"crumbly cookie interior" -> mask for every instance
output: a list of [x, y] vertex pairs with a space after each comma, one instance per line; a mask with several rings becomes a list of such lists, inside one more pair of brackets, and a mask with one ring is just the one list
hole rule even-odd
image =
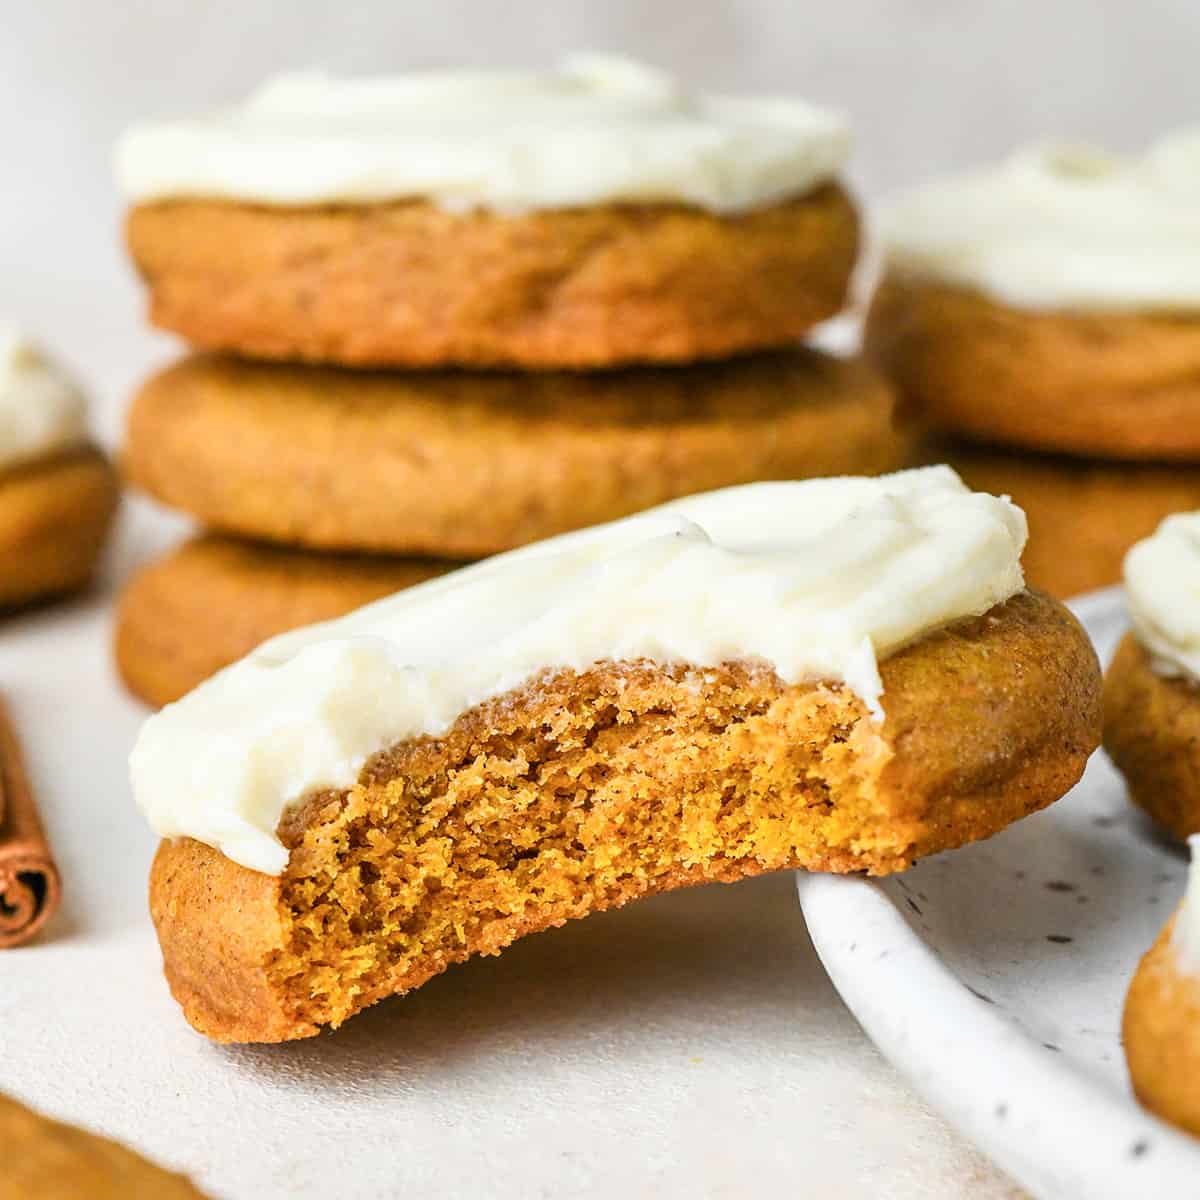
[[519, 936], [674, 886], [785, 868], [892, 870], [907, 865], [921, 823], [888, 811], [877, 782], [892, 753], [860, 698], [836, 684], [788, 687], [769, 669], [746, 664], [668, 669], [638, 662], [547, 675], [466, 715], [443, 737], [408, 741], [374, 757], [349, 791], [316, 795], [287, 815], [279, 833], [292, 853], [279, 893], [284, 940], [265, 968], [295, 1020], [335, 1025], [373, 1000], [416, 986], [446, 966], [476, 953], [496, 953]]

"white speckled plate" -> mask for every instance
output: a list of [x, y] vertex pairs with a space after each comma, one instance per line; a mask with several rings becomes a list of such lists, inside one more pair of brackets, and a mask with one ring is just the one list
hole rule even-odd
[[[1098, 1200], [1174, 1194], [1195, 1196], [1200, 1178], [1200, 1145], [1141, 1111], [1131, 1094], [1118, 1032], [1125, 991], [1136, 965], [1183, 892], [1186, 862], [1182, 851], [1164, 841], [1127, 802], [1120, 778], [1102, 754], [1095, 755], [1081, 783], [1061, 802], [982, 844], [926, 860], [906, 874], [883, 882], [821, 876], [799, 876], [800, 895], [813, 943], [842, 997], [880, 1048], [945, 1115], [1038, 1197]], [[1085, 623], [1105, 663], [1125, 627], [1118, 588], [1083, 597], [1072, 606]]]

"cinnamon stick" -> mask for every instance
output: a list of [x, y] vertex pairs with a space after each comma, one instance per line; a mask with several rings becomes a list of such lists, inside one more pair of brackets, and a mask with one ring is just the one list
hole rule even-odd
[[33, 937], [57, 908], [60, 896], [60, 878], [45, 837], [15, 731], [4, 702], [0, 698], [0, 950], [20, 945]]

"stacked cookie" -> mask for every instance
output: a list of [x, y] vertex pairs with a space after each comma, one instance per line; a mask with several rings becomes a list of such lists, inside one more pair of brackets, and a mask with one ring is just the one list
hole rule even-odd
[[1123, 553], [1171, 511], [1200, 507], [1200, 211], [1196, 207], [1196, 139], [1174, 136], [1131, 160], [1064, 146], [1020, 152], [999, 167], [924, 187], [895, 203], [882, 216], [886, 269], [867, 323], [866, 351], [894, 381], [902, 402], [939, 440], [928, 453], [955, 465], [973, 487], [1010, 494], [1028, 512], [1031, 538], [1025, 561], [1031, 581], [1064, 596], [1118, 581]]
[[840, 120], [799, 102], [695, 97], [658, 72], [620, 60], [584, 58], [551, 73], [446, 73], [351, 82], [306, 75], [269, 83], [240, 108], [200, 119], [146, 125], [128, 132], [118, 153], [121, 179], [134, 204], [126, 227], [131, 254], [149, 289], [153, 322], [186, 338], [198, 352], [150, 381], [133, 403], [123, 464], [131, 482], [216, 531], [150, 568], [129, 587], [118, 614], [117, 659], [131, 688], [156, 704], [174, 698], [272, 633], [334, 615], [463, 561], [637, 511], [681, 495], [747, 481], [890, 470], [903, 458], [887, 386], [863, 366], [799, 347], [798, 338], [842, 307], [858, 247], [858, 217], [837, 178], [847, 140]]
[[0, 1177], [0, 1200], [62, 1200], [69, 1197], [87, 1197], [93, 1200], [135, 1196], [138, 1200], [204, 1200], [204, 1195], [185, 1177], [158, 1166], [125, 1146], [83, 1128], [59, 1122], [29, 1108], [6, 1095], [0, 1094], [0, 1150], [6, 1165]]

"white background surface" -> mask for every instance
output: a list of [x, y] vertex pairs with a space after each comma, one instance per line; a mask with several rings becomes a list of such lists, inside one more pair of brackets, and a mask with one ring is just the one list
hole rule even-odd
[[[0, 626], [0, 686], [12, 694], [67, 884], [66, 910], [43, 944], [0, 956], [0, 1086], [63, 1116], [107, 1131], [194, 1172], [220, 1195], [546, 1194], [941, 1198], [1009, 1196], [1009, 1187], [909, 1093], [862, 1037], [816, 965], [785, 878], [665, 898], [536, 938], [357, 1019], [335, 1037], [293, 1048], [221, 1051], [189, 1033], [165, 991], [145, 913], [145, 874], [153, 843], [127, 799], [123, 760], [141, 711], [114, 687], [108, 662], [108, 617], [103, 598]], [[714, 87], [793, 91], [849, 110], [858, 130], [853, 177], [867, 197], [1049, 132], [1093, 136], [1131, 147], [1164, 128], [1200, 119], [1200, 11], [1192, 0], [971, 4], [950, 0], [698, 3], [693, 0], [376, 3], [0, 0], [0, 309], [55, 347], [93, 389], [103, 438], [114, 441], [130, 387], [176, 347], [142, 328], [140, 297], [119, 250], [120, 205], [108, 182], [110, 142], [128, 119], [236, 97], [267, 72], [313, 65], [353, 71], [463, 62], [543, 62], [575, 47], [632, 51]], [[124, 534], [123, 564], [161, 541], [165, 525], [141, 516]]]

